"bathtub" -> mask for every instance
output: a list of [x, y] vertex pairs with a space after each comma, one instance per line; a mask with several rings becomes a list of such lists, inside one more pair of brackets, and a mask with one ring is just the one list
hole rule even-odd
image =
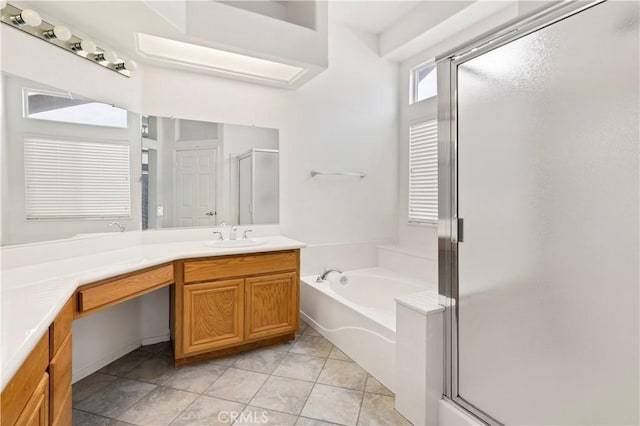
[[[326, 281], [316, 283], [317, 275], [301, 277], [301, 318], [333, 343], [388, 388], [395, 391], [395, 343], [396, 331], [395, 298], [404, 296], [414, 293], [437, 289], [436, 283], [427, 283], [407, 277], [383, 268], [368, 268], [359, 270], [347, 271], [342, 274], [331, 273]], [[342, 275], [347, 277], [348, 283], [341, 284], [340, 279]]]

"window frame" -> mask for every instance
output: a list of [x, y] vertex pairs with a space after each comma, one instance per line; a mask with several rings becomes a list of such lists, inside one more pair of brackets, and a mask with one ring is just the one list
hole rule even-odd
[[415, 104], [432, 99], [437, 98], [437, 86], [436, 89], [436, 93], [432, 96], [422, 99], [418, 99], [418, 93], [417, 74], [424, 69], [431, 68], [431, 72], [437, 72], [437, 65], [433, 59], [423, 62], [416, 66], [410, 68], [409, 73], [409, 87], [410, 91], [409, 96], [409, 105]]

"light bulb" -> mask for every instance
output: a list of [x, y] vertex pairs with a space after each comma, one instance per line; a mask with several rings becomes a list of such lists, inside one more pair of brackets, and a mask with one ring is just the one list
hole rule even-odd
[[97, 49], [96, 45], [93, 41], [84, 39], [80, 42], [80, 46], [83, 51], [89, 54], [95, 53]]
[[20, 17], [23, 22], [28, 25], [32, 27], [37, 27], [42, 24], [42, 19], [40, 15], [35, 11], [31, 9], [25, 9], [20, 13]]
[[55, 26], [53, 29], [53, 33], [55, 37], [61, 41], [68, 41], [71, 37], [72, 36], [71, 32], [67, 27], [61, 26]]
[[118, 60], [118, 56], [117, 56], [116, 52], [109, 50], [110, 51], [105, 51], [103, 54], [104, 59], [108, 62], [113, 64], [114, 63]]
[[137, 63], [133, 60], [127, 59], [129, 60], [125, 60], [124, 63], [125, 69], [126, 69], [132, 72], [136, 70], [137, 68]]

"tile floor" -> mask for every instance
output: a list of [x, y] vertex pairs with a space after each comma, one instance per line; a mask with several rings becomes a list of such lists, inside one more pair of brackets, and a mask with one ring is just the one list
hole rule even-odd
[[145, 346], [128, 354], [73, 385], [73, 424], [80, 425], [259, 425], [411, 425], [394, 408], [394, 395], [342, 352], [310, 327], [301, 322], [301, 328], [294, 341], [264, 348], [242, 354], [173, 369], [170, 347], [167, 343]]

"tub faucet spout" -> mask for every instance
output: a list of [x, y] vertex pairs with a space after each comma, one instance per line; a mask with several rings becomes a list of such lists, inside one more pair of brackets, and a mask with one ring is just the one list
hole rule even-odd
[[318, 277], [316, 281], [317, 283], [324, 281], [328, 275], [332, 272], [335, 272], [342, 273], [344, 272], [340, 269], [334, 268], [326, 268], [324, 272], [320, 275]]

